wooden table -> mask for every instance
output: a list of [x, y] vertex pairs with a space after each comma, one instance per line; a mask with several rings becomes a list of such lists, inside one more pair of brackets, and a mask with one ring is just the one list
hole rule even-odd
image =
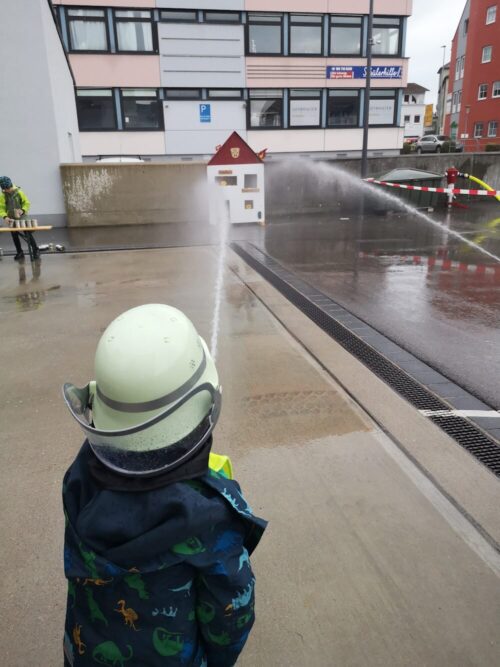
[[33, 256], [31, 243], [29, 243], [29, 239], [25, 233], [30, 233], [34, 232], [51, 230], [54, 227], [50, 225], [41, 225], [43, 226], [31, 227], [0, 227], [0, 232], [5, 232], [19, 233], [23, 239], [27, 242], [28, 247], [30, 256], [30, 260], [33, 261]]

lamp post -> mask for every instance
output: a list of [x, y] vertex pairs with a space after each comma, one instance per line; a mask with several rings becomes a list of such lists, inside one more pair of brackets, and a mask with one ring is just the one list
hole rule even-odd
[[[465, 109], [466, 113], [465, 118], [465, 133], [464, 142], [468, 141], [468, 118], [470, 113], [471, 107], [470, 105], [466, 105]], [[465, 147], [468, 144], [464, 143]]]
[[373, 26], [374, 0], [370, 0], [367, 37], [367, 59], [366, 82], [364, 102], [363, 123], [363, 139], [362, 150], [361, 173], [361, 178], [366, 178], [368, 174], [368, 143], [369, 121], [371, 82], [372, 49], [373, 45]]

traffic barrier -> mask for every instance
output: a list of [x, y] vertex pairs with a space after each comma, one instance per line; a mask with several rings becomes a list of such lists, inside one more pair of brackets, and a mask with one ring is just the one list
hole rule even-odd
[[492, 190], [485, 190], [469, 189], [455, 188], [451, 189], [442, 187], [440, 188], [436, 188], [424, 186], [416, 186], [400, 184], [377, 180], [373, 178], [366, 178], [366, 182], [384, 186], [402, 189], [447, 194], [478, 195], [483, 196], [496, 197], [500, 195], [500, 191]]
[[500, 278], [500, 265], [484, 265], [470, 264], [462, 262], [417, 255], [401, 255], [397, 254], [391, 255], [385, 255], [374, 253], [367, 253], [362, 251], [358, 253], [360, 258], [375, 258], [381, 260], [388, 260], [395, 259], [399, 265], [427, 266], [430, 271], [435, 270], [449, 271], [456, 270], [466, 273], [472, 273], [478, 275], [483, 275], [494, 276]]

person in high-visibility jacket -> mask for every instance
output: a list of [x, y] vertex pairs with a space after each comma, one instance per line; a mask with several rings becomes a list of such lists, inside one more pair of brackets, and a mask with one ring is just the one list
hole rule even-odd
[[267, 522], [255, 516], [234, 479], [227, 457], [210, 457], [212, 433], [220, 412], [221, 390], [215, 365], [208, 348], [189, 319], [180, 311], [167, 305], [149, 304], [126, 311], [110, 324], [99, 341], [95, 357], [96, 380], [81, 389], [67, 383], [62, 387], [66, 403], [87, 439], [63, 480], [65, 527], [64, 565], [68, 584], [63, 664], [73, 667], [128, 664], [143, 667], [233, 667], [254, 624], [255, 578], [249, 558], [262, 536]]
[[[25, 214], [29, 212], [30, 202], [22, 189], [14, 185], [11, 179], [6, 176], [0, 176], [0, 186], [1, 190], [0, 197], [0, 216], [7, 225], [10, 220], [15, 220], [22, 219]], [[21, 244], [20, 235], [16, 232], [11, 233], [16, 250], [15, 260], [19, 261], [24, 258], [24, 254]], [[33, 258], [37, 260], [40, 256], [40, 252], [32, 232], [25, 232], [28, 244], [31, 246]]]

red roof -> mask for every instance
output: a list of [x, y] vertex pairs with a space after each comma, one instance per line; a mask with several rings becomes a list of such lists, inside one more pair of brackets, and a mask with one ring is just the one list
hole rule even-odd
[[237, 132], [233, 132], [226, 141], [214, 155], [207, 165], [225, 165], [240, 164], [260, 164], [262, 161], [246, 142], [241, 138]]

